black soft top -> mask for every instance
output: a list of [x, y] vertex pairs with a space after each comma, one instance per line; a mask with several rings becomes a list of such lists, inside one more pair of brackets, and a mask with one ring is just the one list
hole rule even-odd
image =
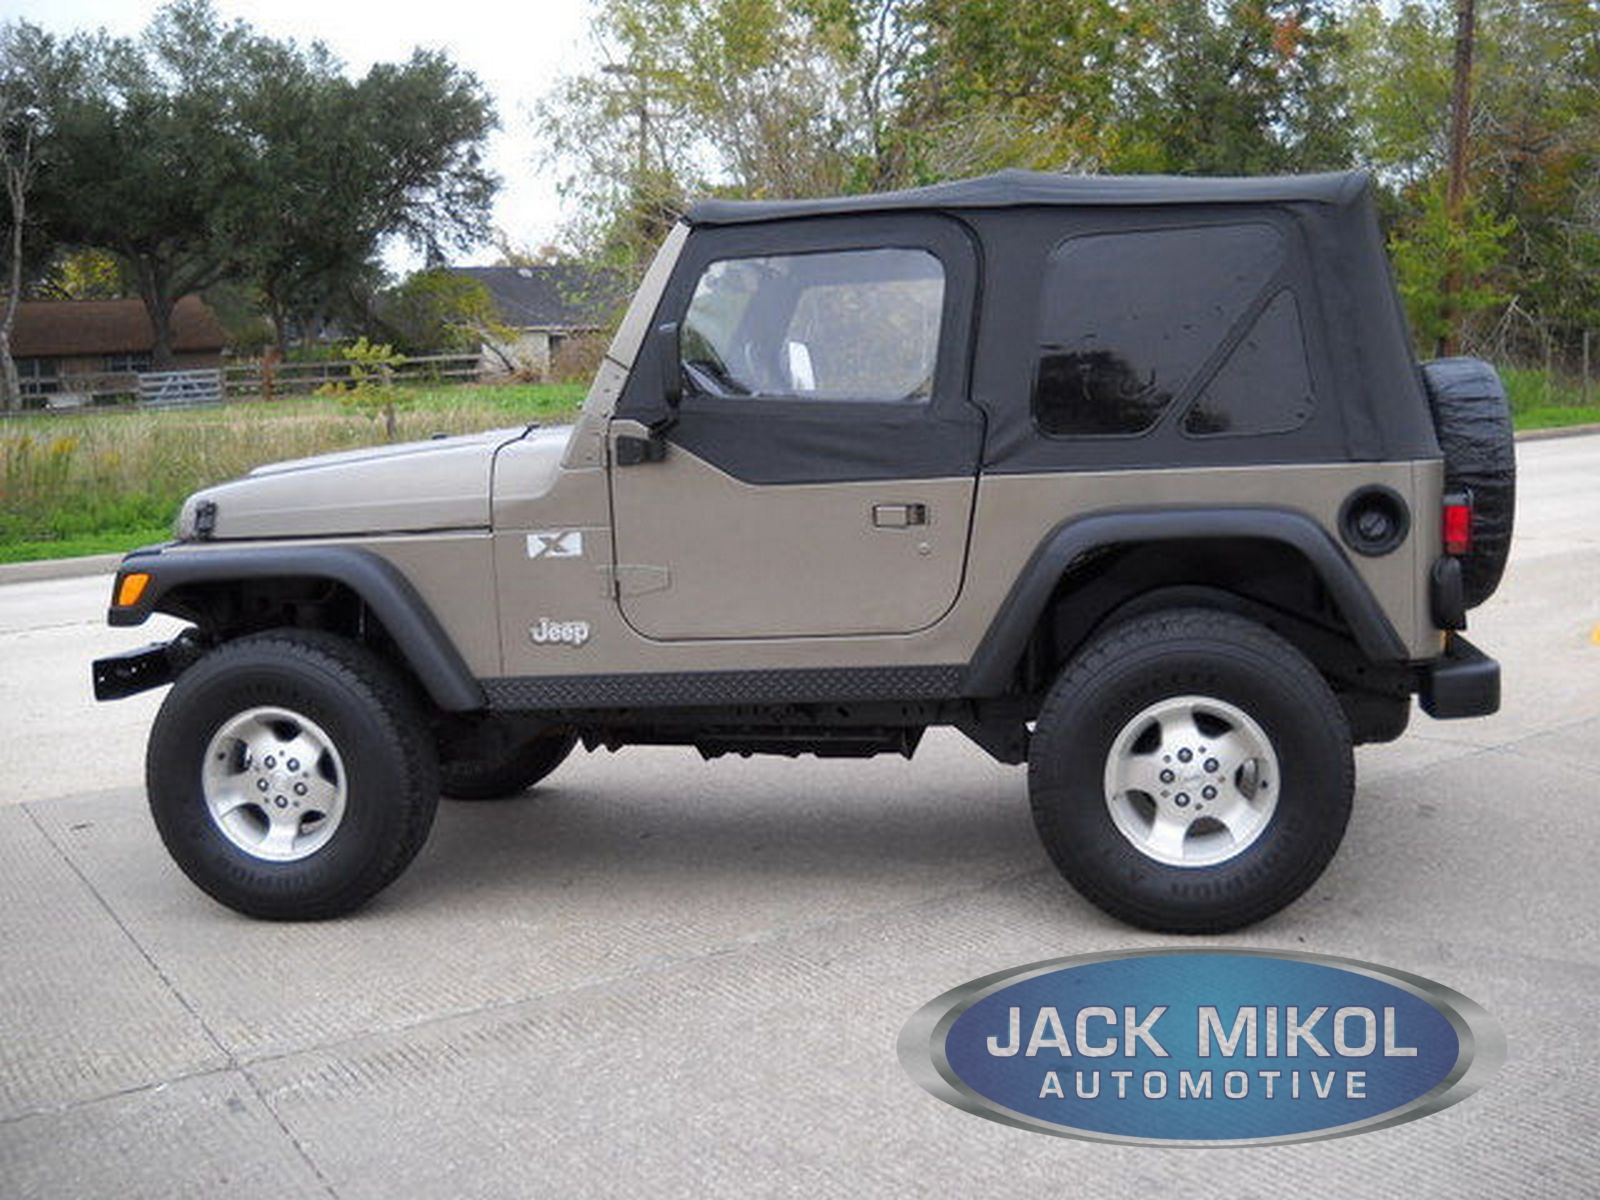
[[1030, 206], [1100, 207], [1248, 203], [1318, 203], [1345, 206], [1365, 194], [1371, 181], [1367, 173], [1358, 171], [1275, 177], [1212, 178], [1154, 175], [1124, 176], [1077, 176], [1010, 169], [988, 175], [893, 192], [817, 199], [761, 201], [705, 200], [692, 205], [685, 218], [692, 225], [729, 225], [779, 219], [844, 214], [922, 210], [985, 209]]

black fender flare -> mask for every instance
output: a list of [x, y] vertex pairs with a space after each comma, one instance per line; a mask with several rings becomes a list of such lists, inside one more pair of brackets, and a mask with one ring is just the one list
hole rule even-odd
[[1314, 519], [1296, 510], [1250, 506], [1207, 508], [1117, 510], [1073, 518], [1056, 527], [1036, 550], [1000, 608], [967, 668], [961, 694], [974, 698], [1003, 695], [1054, 590], [1069, 566], [1085, 553], [1107, 546], [1197, 539], [1252, 538], [1282, 543], [1300, 552], [1316, 572], [1347, 621], [1362, 652], [1375, 661], [1405, 661], [1408, 656], [1403, 642], [1370, 590], [1340, 546]]
[[124, 607], [113, 604], [106, 617], [112, 626], [141, 625], [153, 611], [164, 611], [161, 599], [176, 589], [189, 585], [272, 579], [319, 579], [340, 583], [360, 597], [398, 645], [407, 663], [435, 703], [445, 711], [469, 711], [486, 707], [485, 693], [427, 604], [397, 566], [371, 551], [345, 546], [269, 547], [168, 552], [172, 547], [154, 547], [132, 552], [120, 564], [113, 596], [117, 596], [123, 576], [139, 571], [151, 576], [136, 604]]

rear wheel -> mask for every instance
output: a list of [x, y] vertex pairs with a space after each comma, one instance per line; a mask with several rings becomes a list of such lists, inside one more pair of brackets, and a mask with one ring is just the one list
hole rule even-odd
[[148, 799], [158, 830], [173, 859], [196, 885], [223, 904], [249, 915], [274, 919], [313, 919], [337, 916], [357, 908], [401, 873], [425, 842], [438, 801], [438, 775], [430, 738], [411, 692], [387, 665], [361, 646], [328, 634], [297, 629], [239, 639], [213, 651], [179, 678], [163, 705], [151, 733], [147, 757]]
[[1051, 857], [1068, 881], [1103, 910], [1140, 927], [1165, 932], [1217, 933], [1249, 925], [1288, 905], [1314, 883], [1337, 849], [1347, 823], [1353, 790], [1351, 738], [1344, 714], [1324, 680], [1296, 649], [1262, 626], [1231, 614], [1193, 609], [1157, 613], [1129, 620], [1094, 640], [1062, 673], [1039, 714], [1030, 755], [1030, 791], [1036, 825]]

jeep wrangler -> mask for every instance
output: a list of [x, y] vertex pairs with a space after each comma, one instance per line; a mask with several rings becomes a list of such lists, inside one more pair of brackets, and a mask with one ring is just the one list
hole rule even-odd
[[1266, 918], [1310, 888], [1337, 849], [1352, 806], [1353, 744], [1398, 738], [1415, 695], [1435, 719], [1496, 710], [1500, 668], [1462, 637], [1467, 611], [1494, 592], [1510, 545], [1514, 463], [1506, 399], [1493, 369], [1469, 358], [1416, 365], [1364, 174], [1244, 179], [1086, 178], [1007, 172], [923, 189], [842, 199], [698, 203], [671, 232], [646, 273], [572, 427], [511, 429], [269, 465], [186, 500], [172, 542], [128, 554], [114, 582], [109, 622], [130, 627], [161, 611], [189, 624], [174, 641], [94, 663], [96, 696], [109, 699], [172, 683], [149, 739], [146, 787], [159, 836], [190, 879], [226, 906], [267, 919], [323, 918], [353, 910], [397, 877], [425, 842], [439, 797], [510, 797], [550, 774], [575, 747], [686, 744], [705, 754], [911, 755], [928, 726], [953, 726], [1002, 763], [1026, 764], [1033, 815], [1050, 857], [1081, 894], [1118, 918], [1155, 931], [1220, 932]]

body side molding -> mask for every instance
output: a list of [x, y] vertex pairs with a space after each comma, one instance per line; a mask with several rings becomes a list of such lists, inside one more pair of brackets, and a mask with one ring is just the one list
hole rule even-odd
[[138, 570], [152, 576], [137, 604], [124, 608], [113, 606], [108, 613], [108, 623], [116, 627], [142, 624], [153, 611], [162, 611], [161, 600], [176, 589], [193, 584], [225, 584], [233, 581], [306, 578], [331, 580], [349, 587], [371, 610], [391, 636], [435, 703], [447, 711], [468, 711], [485, 707], [485, 694], [436, 617], [400, 569], [373, 552], [345, 545], [211, 550], [165, 554], [166, 546], [136, 551], [121, 563], [119, 575]]
[[1135, 509], [1093, 514], [1063, 522], [1041, 543], [1002, 604], [970, 663], [959, 694], [973, 698], [1002, 695], [1059, 580], [1073, 561], [1090, 551], [1111, 545], [1197, 539], [1252, 538], [1277, 542], [1295, 549], [1307, 559], [1349, 623], [1362, 652], [1376, 661], [1405, 661], [1406, 649], [1380, 605], [1339, 546], [1312, 518], [1294, 510], [1255, 506], [1169, 509]]

